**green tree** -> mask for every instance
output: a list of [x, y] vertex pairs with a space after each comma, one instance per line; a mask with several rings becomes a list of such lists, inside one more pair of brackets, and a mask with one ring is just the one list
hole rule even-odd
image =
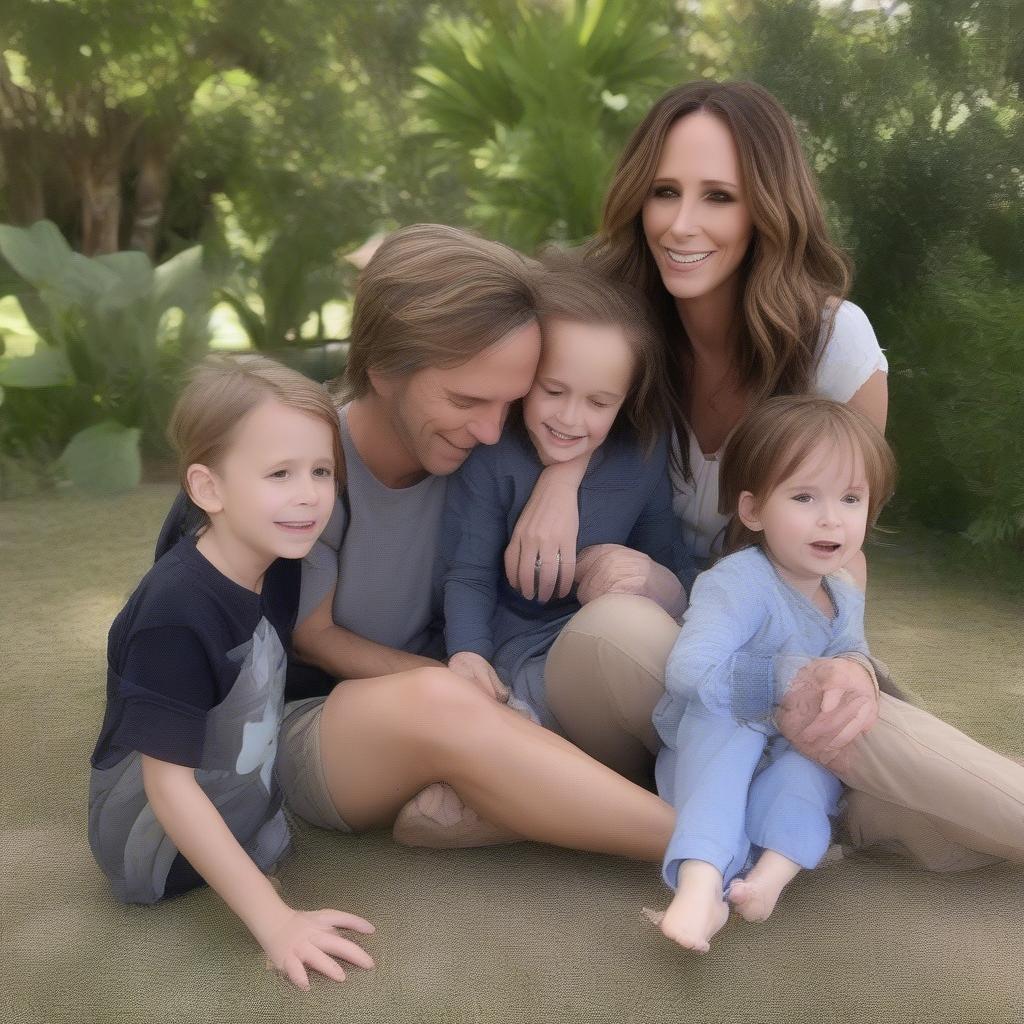
[[720, 70], [754, 79], [770, 89], [796, 118], [819, 175], [838, 235], [853, 255], [856, 271], [854, 298], [867, 310], [890, 357], [891, 434], [903, 467], [899, 505], [932, 525], [964, 531], [979, 543], [1024, 545], [1023, 494], [1011, 455], [1024, 428], [1021, 405], [1024, 343], [1015, 296], [1024, 282], [1024, 104], [1021, 100], [1024, 7], [1004, 0], [920, 0], [863, 11], [848, 1], [825, 9], [810, 0], [731, 1], [706, 6], [708, 54], [716, 44]]
[[[79, 0], [74, 4], [8, 0], [0, 15], [0, 36], [6, 43], [0, 59], [0, 145], [7, 186], [6, 218], [18, 224], [30, 224], [47, 216], [76, 228], [72, 235], [86, 254], [115, 252], [124, 242], [152, 254], [166, 189], [167, 163], [183, 128], [192, 94], [220, 59], [214, 44], [209, 6], [190, 0], [172, 0], [157, 6], [111, 0]], [[122, 197], [131, 178], [132, 212], [122, 226]], [[76, 200], [70, 209], [65, 196]]]
[[419, 45], [420, 25], [434, 8], [411, 0], [369, 0], [353, 5], [320, 0], [170, 0], [157, 6], [135, 0], [75, 0], [74, 4], [8, 0], [0, 10], [0, 157], [5, 194], [3, 219], [24, 225], [49, 216], [86, 255], [139, 247], [152, 256], [162, 248], [166, 220], [184, 243], [200, 236], [212, 194], [227, 187], [243, 216], [279, 227], [283, 214], [302, 210], [311, 198], [324, 200], [306, 222], [314, 224], [328, 206], [341, 226], [358, 212], [384, 206], [379, 191], [406, 114], [401, 98]]
[[469, 195], [469, 217], [489, 233], [528, 250], [547, 240], [578, 240], [597, 228], [601, 201], [615, 157], [629, 131], [653, 96], [689, 69], [671, 28], [678, 20], [672, 5], [654, 0], [564, 0], [552, 3], [480, 1], [477, 17], [439, 19], [427, 33], [424, 64], [416, 71], [422, 84], [414, 95], [422, 117], [421, 134], [432, 146], [437, 166], [452, 166]]

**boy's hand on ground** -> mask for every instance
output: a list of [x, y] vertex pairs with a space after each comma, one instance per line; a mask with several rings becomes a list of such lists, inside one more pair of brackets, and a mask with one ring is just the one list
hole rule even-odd
[[369, 954], [354, 942], [338, 934], [336, 928], [343, 928], [368, 934], [375, 932], [374, 927], [362, 917], [330, 909], [302, 913], [287, 907], [287, 913], [262, 943], [268, 958], [268, 967], [283, 973], [293, 984], [306, 991], [310, 986], [306, 967], [313, 968], [330, 979], [341, 982], [345, 979], [345, 972], [335, 957], [365, 969], [372, 969], [375, 965]]
[[867, 671], [855, 662], [841, 658], [813, 660], [796, 674], [776, 711], [775, 720], [780, 731], [800, 753], [829, 768], [841, 777], [847, 759], [852, 755], [851, 742], [874, 725], [878, 714], [878, 702], [874, 683]]
[[486, 695], [501, 703], [507, 703], [510, 693], [488, 661], [479, 655], [471, 652], [458, 652], [447, 661], [449, 669], [474, 684]]

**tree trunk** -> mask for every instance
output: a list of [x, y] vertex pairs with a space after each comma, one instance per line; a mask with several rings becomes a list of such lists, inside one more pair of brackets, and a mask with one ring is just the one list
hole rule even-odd
[[77, 184], [81, 209], [81, 251], [88, 256], [118, 252], [121, 220], [121, 179], [125, 156], [143, 121], [119, 109], [104, 109], [99, 118], [99, 131], [93, 136], [81, 131], [68, 140], [70, 165]]
[[120, 181], [120, 164], [111, 164], [104, 161], [88, 161], [79, 176], [82, 225], [82, 252], [87, 256], [111, 253], [118, 251], [121, 206]]
[[130, 249], [142, 250], [155, 262], [157, 242], [169, 185], [169, 163], [174, 144], [171, 139], [166, 137], [144, 139], [139, 146], [137, 158], [138, 172], [134, 194], [134, 210], [128, 245]]
[[0, 55], [0, 158], [3, 164], [4, 185], [8, 195], [7, 210], [9, 220], [20, 226], [28, 226], [46, 216], [42, 169], [44, 165], [42, 158], [41, 134], [38, 128], [35, 96], [12, 81], [6, 58]]
[[19, 226], [28, 226], [46, 217], [46, 210], [42, 175], [37, 156], [38, 150], [37, 141], [32, 130], [11, 129], [0, 132], [0, 154], [2, 158], [7, 196], [7, 209], [9, 222]]

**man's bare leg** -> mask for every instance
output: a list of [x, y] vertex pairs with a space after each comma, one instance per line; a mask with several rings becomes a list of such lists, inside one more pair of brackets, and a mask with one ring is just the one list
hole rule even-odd
[[[442, 849], [469, 848], [520, 842], [523, 837], [505, 828], [495, 825], [481, 817], [474, 809], [466, 805], [456, 791], [446, 783], [434, 783], [413, 797], [398, 813], [392, 829], [392, 835], [395, 841], [404, 845]], [[513, 698], [506, 702], [507, 706], [528, 718], [532, 717], [528, 707]]]
[[660, 798], [614, 773], [560, 737], [486, 697], [470, 683], [443, 669], [422, 669], [369, 680], [351, 680], [337, 686], [324, 704], [320, 725], [323, 765], [329, 793], [341, 817], [357, 831], [390, 826], [404, 803], [430, 783], [448, 782], [465, 802], [488, 821], [530, 840], [660, 862], [674, 824], [674, 811]]
[[440, 849], [470, 848], [511, 843], [522, 841], [523, 836], [485, 820], [472, 808], [467, 806], [455, 790], [446, 783], [434, 783], [424, 789], [403, 806], [396, 818], [392, 830], [393, 839], [402, 845]]

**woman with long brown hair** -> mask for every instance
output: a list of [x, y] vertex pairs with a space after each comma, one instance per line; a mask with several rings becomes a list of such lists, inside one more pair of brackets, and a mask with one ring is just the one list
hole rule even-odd
[[[648, 296], [663, 329], [677, 443], [673, 470], [674, 506], [691, 553], [705, 560], [719, 551], [725, 517], [718, 510], [718, 455], [730, 433], [759, 402], [773, 395], [812, 393], [850, 404], [883, 430], [887, 408], [886, 362], [864, 313], [845, 299], [851, 278], [847, 260], [828, 238], [821, 203], [791, 119], [774, 97], [756, 84], [700, 82], [674, 88], [657, 101], [629, 140], [607, 194], [601, 229], [586, 251], [608, 273], [633, 283]], [[855, 845], [896, 847], [935, 869], [964, 868], [1002, 858], [1024, 861], [1024, 769], [878, 687], [873, 664], [851, 655], [813, 664], [794, 684], [778, 718], [784, 734], [850, 784], [846, 828]], [[648, 598], [664, 570], [635, 552], [609, 545], [576, 554], [575, 484], [583, 468], [566, 466], [545, 473], [520, 521], [505, 558], [510, 582], [543, 599], [576, 583], [582, 608], [554, 644], [546, 666], [547, 700], [565, 734], [583, 749], [630, 778], [647, 779], [658, 741], [649, 716], [662, 692], [665, 661], [680, 627]]]

